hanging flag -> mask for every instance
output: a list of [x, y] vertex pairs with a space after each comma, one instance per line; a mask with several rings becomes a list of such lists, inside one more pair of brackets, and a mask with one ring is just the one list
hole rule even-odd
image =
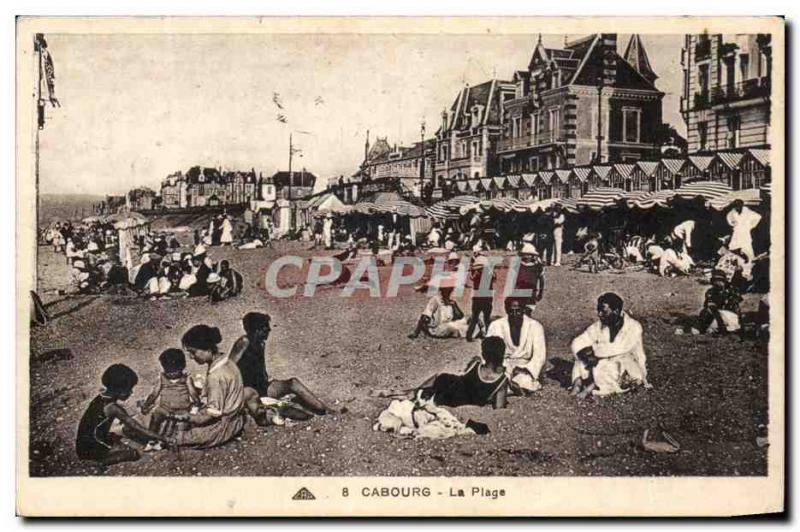
[[[55, 78], [54, 63], [48, 48], [47, 42], [43, 34], [37, 33], [34, 39], [34, 50], [39, 53], [40, 61], [39, 74], [41, 78], [42, 74], [48, 91], [48, 100], [53, 107], [61, 107], [60, 103], [56, 97], [55, 92]], [[40, 93], [38, 106], [39, 112], [39, 127], [42, 128], [44, 124], [44, 99]]]

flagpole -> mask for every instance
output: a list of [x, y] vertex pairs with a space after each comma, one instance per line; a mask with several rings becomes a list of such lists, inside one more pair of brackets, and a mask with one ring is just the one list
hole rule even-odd
[[38, 254], [40, 229], [39, 225], [40, 207], [40, 133], [44, 120], [44, 112], [42, 98], [42, 54], [41, 45], [37, 40], [37, 34], [34, 34], [34, 48], [36, 52], [37, 64], [37, 72], [36, 103], [37, 114], [35, 128], [34, 164], [35, 168], [35, 217], [34, 224], [36, 237], [35, 244], [35, 249], [33, 265], [33, 289], [38, 292]]
[[289, 144], [289, 155], [288, 174], [289, 172], [288, 181], [288, 189], [289, 211], [290, 220], [289, 223], [289, 232], [293, 237], [294, 227], [294, 218], [293, 214], [292, 193], [292, 163], [293, 151], [292, 138], [292, 134], [290, 131]]

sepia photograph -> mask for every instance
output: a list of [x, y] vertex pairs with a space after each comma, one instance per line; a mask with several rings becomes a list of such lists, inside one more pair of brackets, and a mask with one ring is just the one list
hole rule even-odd
[[[730, 506], [710, 501], [708, 512], [754, 512], [733, 502], [765, 485], [763, 511], [779, 511], [783, 505], [784, 288], [784, 24], [782, 18], [672, 19], [233, 19], [99, 19], [23, 17], [17, 20], [18, 473], [20, 506], [37, 515], [207, 515], [161, 499], [137, 509], [130, 499], [92, 503], [90, 493], [161, 485], [147, 498], [196, 485], [213, 494], [221, 479], [243, 486], [207, 509], [213, 515], [484, 515], [586, 515], [593, 501], [554, 510], [551, 502], [525, 501], [526, 486], [552, 481], [565, 495], [578, 481], [588, 498], [596, 482], [687, 482], [685, 496], [730, 488]], [[69, 503], [43, 498], [49, 486], [68, 493], [66, 481], [95, 490]], [[595, 515], [661, 514], [643, 499], [640, 506], [610, 505]]]

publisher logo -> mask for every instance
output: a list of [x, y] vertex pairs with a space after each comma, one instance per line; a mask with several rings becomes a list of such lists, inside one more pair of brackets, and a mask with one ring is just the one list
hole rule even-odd
[[292, 500], [315, 500], [316, 498], [307, 488], [303, 487], [292, 497]]

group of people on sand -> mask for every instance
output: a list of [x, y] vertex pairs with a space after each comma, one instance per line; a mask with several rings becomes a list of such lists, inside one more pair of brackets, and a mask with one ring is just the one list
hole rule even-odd
[[[380, 392], [380, 396], [430, 400], [439, 406], [455, 406], [468, 405], [505, 407], [509, 396], [528, 396], [542, 389], [542, 373], [547, 361], [547, 351], [544, 326], [526, 312], [525, 300], [510, 297], [505, 299], [505, 316], [492, 321], [481, 345], [481, 356], [470, 359], [463, 374], [435, 374], [413, 389], [397, 392]], [[598, 297], [596, 308], [598, 319], [570, 343], [573, 359], [570, 392], [582, 399], [590, 394], [603, 396], [627, 392], [638, 387], [646, 389], [653, 388], [648, 380], [642, 325], [625, 311], [622, 298], [611, 291]]]
[[[316, 415], [325, 415], [330, 409], [297, 378], [283, 380], [271, 378], [267, 371], [265, 345], [271, 330], [270, 315], [253, 311], [243, 317], [244, 335], [236, 340], [227, 355], [220, 348], [223, 339], [218, 328], [203, 324], [195, 325], [183, 334], [180, 348], [169, 348], [158, 356], [160, 371], [150, 393], [137, 405], [142, 415], [149, 415], [149, 422], [144, 424], [122, 406], [132, 395], [140, 378], [134, 370], [123, 364], [113, 364], [106, 369], [101, 378], [103, 389], [89, 404], [77, 426], [76, 451], [79, 458], [105, 465], [138, 460], [142, 453], [175, 447], [205, 449], [225, 444], [241, 434], [250, 418], [260, 427], [285, 424], [285, 419], [307, 420]], [[187, 356], [203, 370], [195, 375], [187, 371]]]
[[133, 288], [138, 294], [151, 299], [193, 297], [206, 297], [214, 303], [239, 295], [243, 289], [243, 275], [230, 266], [230, 260], [220, 260], [217, 264], [211, 260], [204, 245], [200, 244], [194, 248], [193, 252], [173, 252], [162, 257], [148, 253], [142, 254], [139, 265], [135, 267], [132, 273], [133, 281]]
[[[457, 284], [461, 281], [457, 273], [461, 265], [462, 258], [457, 252], [450, 252], [441, 275], [425, 279], [417, 288], [421, 290], [431, 286], [437, 290], [430, 298], [409, 338], [415, 339], [422, 335], [435, 338], [464, 337], [469, 342], [485, 335], [490, 323], [493, 310], [495, 285], [497, 281], [497, 275], [487, 255], [479, 251], [472, 254], [467, 280], [471, 293], [471, 314], [467, 317], [452, 296]], [[545, 280], [544, 275], [544, 264], [534, 245], [525, 241], [517, 255], [519, 259], [517, 264], [515, 290], [526, 295], [517, 298], [522, 304], [525, 312], [530, 315], [543, 296]]]

